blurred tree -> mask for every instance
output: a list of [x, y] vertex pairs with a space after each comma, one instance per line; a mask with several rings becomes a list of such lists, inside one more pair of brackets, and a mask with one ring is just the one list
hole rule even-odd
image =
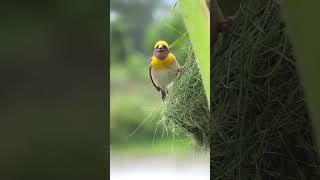
[[129, 42], [127, 34], [127, 31], [126, 31], [128, 28], [126, 24], [123, 20], [119, 19], [119, 20], [112, 22], [111, 21], [110, 36], [110, 41], [111, 47], [110, 45], [111, 58], [110, 58], [112, 62], [123, 62], [127, 60], [128, 59], [129, 49]]
[[[127, 29], [117, 29], [126, 32], [122, 34], [122, 36], [127, 36], [131, 41], [126, 43], [132, 43], [132, 48], [136, 51], [144, 53], [144, 47], [143, 41], [146, 27], [154, 20], [153, 18], [157, 10], [162, 8], [162, 2], [157, 0], [137, 0], [133, 1], [123, 0], [110, 0], [111, 9], [111, 13], [115, 13], [117, 17], [115, 21], [122, 20], [126, 25]], [[112, 43], [118, 40], [116, 36], [118, 32], [114, 31], [113, 32], [110, 37], [114, 36]], [[114, 28], [111, 26], [111, 30]], [[154, 17], [157, 18], [159, 17]]]

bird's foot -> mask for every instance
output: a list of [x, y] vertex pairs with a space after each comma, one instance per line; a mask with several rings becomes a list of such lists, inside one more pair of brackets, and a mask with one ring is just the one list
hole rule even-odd
[[182, 72], [183, 67], [182, 69], [182, 67], [179, 67], [176, 69], [177, 73]]
[[218, 29], [219, 33], [221, 33], [225, 31], [229, 28], [235, 23], [236, 18], [235, 16], [232, 16], [228, 17], [229, 18], [223, 20], [223, 21], [218, 23]]
[[165, 100], [167, 95], [166, 91], [161, 90], [161, 94], [163, 102]]

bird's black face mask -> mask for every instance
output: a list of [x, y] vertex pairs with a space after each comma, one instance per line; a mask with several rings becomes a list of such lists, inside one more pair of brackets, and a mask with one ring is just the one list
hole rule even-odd
[[162, 60], [166, 58], [168, 56], [169, 52], [168, 47], [167, 47], [163, 45], [159, 45], [154, 49], [153, 54], [154, 56]]

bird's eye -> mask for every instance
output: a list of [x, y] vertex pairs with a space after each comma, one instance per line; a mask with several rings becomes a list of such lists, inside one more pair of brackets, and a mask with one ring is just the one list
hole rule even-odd
[[164, 45], [158, 45], [158, 47], [157, 45], [155, 49], [163, 49], [161, 48], [165, 49], [168, 49], [168, 47]]
[[163, 49], [167, 50], [168, 49], [167, 46], [163, 46], [162, 45]]

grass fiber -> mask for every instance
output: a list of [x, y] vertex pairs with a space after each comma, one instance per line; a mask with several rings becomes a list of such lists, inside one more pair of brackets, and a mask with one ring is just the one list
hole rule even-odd
[[162, 113], [162, 117], [160, 123], [172, 130], [174, 134], [192, 137], [194, 141], [203, 149], [208, 149], [210, 142], [210, 125], [209, 112], [207, 100], [198, 66], [195, 56], [191, 47], [190, 43], [188, 43], [187, 48], [187, 54], [188, 54], [185, 65], [183, 67], [183, 71], [179, 75], [177, 79], [169, 90], [169, 94], [164, 103], [164, 107]]
[[296, 180], [313, 180], [320, 179], [320, 162], [312, 131], [311, 121], [308, 115], [304, 93], [298, 77], [293, 50], [281, 13], [280, 0], [251, 0], [247, 5], [239, 7], [237, 23], [220, 38], [214, 52], [214, 57], [211, 63], [211, 110], [210, 114], [211, 124], [211, 142], [210, 147], [211, 169], [211, 178], [218, 180], [283, 180], [289, 179]]

